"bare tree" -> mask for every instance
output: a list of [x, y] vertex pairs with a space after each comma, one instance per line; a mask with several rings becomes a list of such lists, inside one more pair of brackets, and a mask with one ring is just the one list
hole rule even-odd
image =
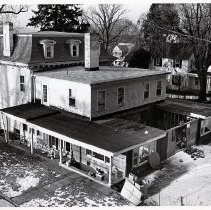
[[9, 5], [4, 4], [0, 5], [0, 14], [12, 14], [17, 15], [23, 12], [28, 12], [28, 7], [24, 5]]
[[206, 4], [199, 3], [195, 4], [186, 4], [178, 5], [178, 12], [179, 10], [181, 28], [184, 33], [181, 37], [193, 47], [195, 60], [195, 67], [199, 78], [200, 90], [200, 101], [205, 101], [206, 99], [207, 72], [208, 68], [211, 64], [211, 8], [211, 4]]
[[124, 30], [125, 30], [130, 26], [127, 24], [122, 24], [122, 26], [118, 28], [117, 26], [123, 19], [124, 13], [125, 15], [126, 11], [125, 9], [123, 9], [121, 5], [113, 4], [100, 4], [96, 7], [94, 7], [90, 8], [90, 12], [86, 13], [85, 16], [86, 18], [89, 22], [94, 30], [99, 33], [101, 41], [106, 51], [108, 51], [109, 45], [113, 42], [115, 42], [118, 37], [122, 34]]

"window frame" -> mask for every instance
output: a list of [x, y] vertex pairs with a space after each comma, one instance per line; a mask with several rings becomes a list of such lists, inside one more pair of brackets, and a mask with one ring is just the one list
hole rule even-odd
[[182, 66], [182, 59], [174, 59], [173, 62], [173, 67], [176, 68], [181, 68]]
[[[75, 107], [76, 105], [75, 106], [75, 101], [74, 101], [74, 105], [71, 105], [70, 100], [76, 100], [74, 99], [76, 98], [72, 96], [72, 89], [69, 88], [68, 90], [69, 92], [68, 91], [69, 95], [68, 97], [69, 101], [68, 100], [69, 105], [68, 103], [69, 107]], [[71, 91], [71, 95], [70, 93]]]
[[[198, 77], [194, 77], [194, 84], [195, 86], [199, 86], [199, 78]], [[197, 82], [196, 83], [196, 81], [197, 81]]]
[[[162, 94], [162, 80], [158, 80], [157, 82], [156, 80], [156, 96], [161, 96]], [[160, 87], [158, 87], [158, 83], [160, 83]], [[160, 91], [160, 94], [158, 94], [158, 91]]]
[[[149, 92], [150, 94], [150, 82], [144, 82], [143, 85], [144, 86], [143, 91], [143, 100], [145, 100], [149, 99], [149, 94], [150, 96]], [[145, 84], [148, 84], [148, 90], [145, 90]], [[147, 92], [148, 92], [148, 96], [146, 99], [145, 94]]]
[[[48, 104], [48, 85], [46, 84], [42, 84], [42, 102], [46, 104], [47, 102]], [[44, 86], [46, 86], [46, 100], [45, 102], [44, 95]]]
[[[138, 147], [133, 149], [132, 152], [132, 165], [133, 169], [134, 167], [138, 167], [148, 162], [148, 158], [149, 156], [152, 152], [156, 152], [157, 148], [156, 143], [156, 141], [153, 141], [146, 144], [142, 145], [141, 145]], [[148, 151], [147, 156], [143, 156], [144, 148], [147, 148]], [[137, 163], [135, 165], [134, 163], [134, 159], [137, 159]], [[136, 149], [137, 151], [137, 156], [134, 156], [135, 152]], [[142, 150], [139, 149], [143, 148], [142, 149]], [[146, 160], [143, 159], [146, 158]]]
[[[162, 62], [163, 64], [162, 59], [163, 58], [155, 58], [154, 59], [154, 66], [161, 67], [162, 67]], [[159, 59], [159, 63], [158, 60], [158, 59]]]
[[[98, 161], [106, 164], [110, 164], [110, 159], [109, 157], [101, 154], [93, 151], [89, 149], [86, 149], [86, 157], [90, 158], [90, 159]], [[92, 154], [94, 153], [98, 154], [104, 157], [104, 160], [100, 159], [99, 159]], [[107, 161], [108, 159], [109, 161]]]
[[[125, 105], [125, 86], [120, 86], [122, 87], [118, 87], [117, 90], [117, 106], [120, 107], [124, 107]], [[120, 105], [119, 102], [119, 89], [123, 89], [124, 90], [123, 95], [123, 105]]]
[[[45, 59], [50, 59], [54, 58], [54, 46], [56, 43], [56, 41], [47, 39], [45, 40], [41, 40], [40, 43], [41, 44], [43, 45], [43, 54]], [[47, 54], [50, 52], [50, 56]], [[50, 51], [49, 51], [48, 49], [50, 49]]]
[[[99, 112], [107, 110], [106, 109], [106, 95], [107, 93], [105, 89], [103, 90], [97, 90], [97, 111]], [[105, 92], [104, 106], [104, 109], [99, 109], [99, 93], [101, 92]]]
[[[21, 75], [20, 76], [20, 90], [21, 92], [25, 92], [25, 76]], [[23, 79], [23, 80], [22, 81], [22, 79]]]

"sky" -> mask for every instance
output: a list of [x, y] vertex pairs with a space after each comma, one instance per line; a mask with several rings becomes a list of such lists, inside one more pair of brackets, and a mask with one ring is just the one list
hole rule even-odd
[[[123, 5], [127, 12], [125, 16], [131, 20], [135, 23], [136, 23], [138, 19], [141, 14], [146, 12], [149, 10], [151, 3], [147, 1], [146, 1], [142, 3], [138, 3], [133, 1], [133, 2], [129, 4], [129, 1], [126, 2], [125, 1]], [[14, 21], [14, 25], [20, 27], [26, 27], [27, 24], [29, 19], [33, 14], [34, 13], [30, 10], [33, 9], [37, 10], [36, 9], [36, 5], [29, 5], [29, 12], [25, 13], [23, 13], [19, 14], [17, 18]], [[92, 5], [90, 4], [84, 4], [83, 7], [85, 9]], [[49, 3], [48, 1], [47, 3]], [[69, 1], [68, 3], [70, 3]]]

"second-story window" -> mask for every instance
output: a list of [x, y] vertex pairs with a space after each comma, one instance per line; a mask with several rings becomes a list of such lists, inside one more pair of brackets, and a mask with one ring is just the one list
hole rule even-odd
[[154, 66], [157, 66], [162, 67], [162, 58], [155, 58], [154, 61]]
[[44, 45], [43, 46], [43, 50], [44, 58], [54, 58], [54, 45], [57, 43], [53, 40], [46, 40], [48, 39], [40, 41], [40, 44]]
[[102, 91], [98, 91], [98, 111], [102, 111], [105, 110], [106, 106], [106, 91], [104, 90], [100, 90]]
[[45, 104], [48, 100], [48, 96], [47, 85], [43, 85], [43, 102], [45, 102]]
[[194, 82], [197, 87], [199, 84], [199, 79], [196, 77], [195, 76]]
[[161, 81], [157, 81], [157, 85], [156, 94], [157, 96], [161, 96], [162, 90], [162, 81], [160, 80]]
[[145, 82], [144, 85], [144, 93], [143, 94], [144, 100], [149, 98], [149, 82]]
[[117, 94], [117, 103], [118, 107], [120, 107], [124, 106], [125, 102], [125, 88], [124, 87], [120, 87], [119, 89], [118, 87]]
[[24, 76], [21, 75], [20, 78], [20, 91], [23, 91], [24, 93], [25, 89], [25, 80]]
[[176, 68], [181, 68], [182, 66], [182, 60], [180, 59], [174, 59], [173, 62], [173, 67]]
[[69, 89], [69, 106], [74, 107], [75, 107], [75, 99], [72, 95], [72, 89]]

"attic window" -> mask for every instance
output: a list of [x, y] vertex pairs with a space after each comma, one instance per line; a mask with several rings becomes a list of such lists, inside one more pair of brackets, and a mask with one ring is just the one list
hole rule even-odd
[[82, 42], [79, 40], [67, 40], [66, 43], [70, 45], [70, 53], [71, 57], [79, 57], [79, 44]]
[[46, 40], [48, 39], [40, 41], [40, 44], [44, 45], [43, 46], [44, 59], [45, 58], [54, 58], [54, 45], [57, 43], [53, 40]]

